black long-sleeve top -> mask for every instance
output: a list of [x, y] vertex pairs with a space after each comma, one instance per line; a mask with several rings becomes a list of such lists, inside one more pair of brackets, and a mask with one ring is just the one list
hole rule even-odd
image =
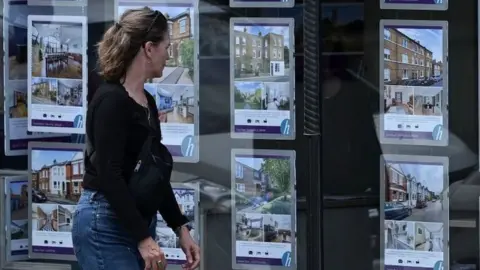
[[122, 84], [105, 83], [98, 88], [88, 106], [86, 125], [86, 131], [87, 137], [95, 151], [95, 157], [91, 163], [87, 152], [85, 156], [85, 175], [83, 181], [83, 188], [99, 191], [104, 194], [110, 205], [124, 227], [137, 242], [150, 237], [148, 228], [149, 222], [158, 210], [170, 228], [176, 229], [189, 221], [180, 211], [170, 184], [159, 196], [164, 196], [161, 205], [153, 206], [149, 209], [138, 209], [128, 189], [128, 182], [136, 164], [140, 150], [149, 133], [145, 126], [140, 125], [141, 121], [148, 121], [147, 114], [151, 113], [150, 117], [155, 120], [155, 127], [160, 141], [161, 136], [157, 109], [154, 98], [146, 91], [150, 111], [134, 101], [128, 94]]

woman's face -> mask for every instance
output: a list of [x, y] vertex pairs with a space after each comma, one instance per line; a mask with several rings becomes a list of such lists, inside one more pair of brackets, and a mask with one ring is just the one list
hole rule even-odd
[[147, 69], [151, 75], [148, 77], [153, 78], [158, 78], [162, 77], [164, 68], [169, 58], [168, 49], [170, 45], [170, 40], [168, 34], [166, 34], [162, 42], [155, 44], [151, 42], [148, 42], [145, 47], [146, 53], [149, 59], [147, 63]]

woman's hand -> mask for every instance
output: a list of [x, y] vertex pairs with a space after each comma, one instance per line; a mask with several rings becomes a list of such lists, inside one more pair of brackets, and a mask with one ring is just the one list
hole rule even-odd
[[165, 256], [162, 250], [154, 240], [150, 237], [140, 242], [138, 246], [139, 251], [145, 263], [145, 270], [162, 270], [166, 269], [167, 263]]
[[189, 231], [186, 227], [182, 227], [180, 233], [180, 245], [187, 258], [187, 263], [183, 265], [182, 266], [183, 269], [187, 270], [191, 270], [195, 269], [199, 266], [200, 262], [200, 250], [198, 246], [192, 238]]

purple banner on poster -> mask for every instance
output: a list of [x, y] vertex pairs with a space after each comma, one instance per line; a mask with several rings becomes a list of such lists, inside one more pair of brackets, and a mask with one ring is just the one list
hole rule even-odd
[[186, 263], [188, 261], [184, 260], [175, 260], [167, 259], [168, 264], [171, 265], [182, 265]]
[[430, 140], [434, 141], [433, 132], [420, 132], [400, 131], [393, 131], [385, 130], [384, 133], [385, 138], [389, 138], [408, 139], [415, 139]]
[[52, 127], [69, 128], [73, 128], [74, 126], [74, 122], [72, 121], [59, 121], [43, 120], [33, 119], [32, 122], [32, 126], [47, 127]]
[[423, 267], [405, 266], [395, 266], [385, 265], [384, 270], [434, 270], [434, 268], [432, 267]]
[[408, 25], [385, 25], [384, 28], [389, 29], [387, 28], [402, 29], [402, 28], [409, 29], [420, 29], [437, 30], [441, 30], [444, 28], [441, 26], [426, 26]]
[[32, 252], [35, 253], [50, 254], [69, 255], [74, 255], [74, 251], [73, 248], [59, 247], [52, 247], [36, 246], [32, 246]]
[[[390, 4], [441, 4], [442, 0], [385, 0], [385, 3]], [[440, 3], [437, 3], [438, 2]]]
[[43, 142], [64, 142], [66, 143], [71, 141], [70, 135], [66, 135], [68, 136], [56, 137], [48, 137], [38, 138], [18, 139], [10, 140], [10, 150], [24, 150], [28, 149], [28, 142], [42, 141]]
[[271, 155], [267, 155], [263, 154], [261, 155], [243, 154], [237, 154], [236, 153], [235, 158], [255, 158], [272, 159], [290, 159], [290, 156]]
[[235, 132], [242, 133], [249, 133], [268, 134], [282, 134], [280, 126], [257, 126], [239, 125], [235, 125]]
[[241, 257], [237, 256], [236, 259], [236, 263], [239, 264], [265, 265], [276, 266], [283, 266], [281, 258], [267, 258], [247, 257]]

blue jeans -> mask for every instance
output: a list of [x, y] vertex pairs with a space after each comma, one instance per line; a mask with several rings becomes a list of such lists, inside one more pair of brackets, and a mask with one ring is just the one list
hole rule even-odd
[[[80, 268], [84, 270], [144, 270], [144, 262], [137, 248], [137, 244], [123, 228], [104, 195], [98, 192], [89, 190], [84, 190], [77, 205], [73, 218], [72, 237], [75, 252]], [[156, 228], [156, 214], [152, 221], [150, 227], [151, 236], [155, 240]]]

